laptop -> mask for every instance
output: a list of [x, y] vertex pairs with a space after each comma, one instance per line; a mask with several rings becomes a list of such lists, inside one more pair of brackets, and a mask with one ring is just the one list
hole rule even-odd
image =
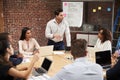
[[43, 56], [48, 56], [53, 54], [53, 47], [55, 46], [52, 45], [48, 45], [50, 46], [42, 46], [39, 48], [40, 52], [40, 56], [45, 57]]
[[42, 63], [41, 67], [33, 70], [33, 75], [35, 76], [42, 75], [48, 72], [49, 69], [52, 63], [52, 61], [45, 57]]
[[100, 64], [103, 68], [103, 69], [107, 69], [111, 67], [111, 51], [109, 50], [105, 50], [107, 51], [100, 51], [95, 53], [96, 61], [96, 63]]

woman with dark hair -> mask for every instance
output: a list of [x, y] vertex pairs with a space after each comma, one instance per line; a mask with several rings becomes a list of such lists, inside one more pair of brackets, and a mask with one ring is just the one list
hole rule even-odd
[[5, 40], [9, 41], [10, 45], [10, 46], [12, 50], [10, 54], [13, 55], [14, 53], [14, 52], [13, 48], [11, 44], [12, 40], [12, 36], [8, 33], [6, 32], [2, 32], [4, 33], [0, 33], [0, 40]]
[[19, 52], [23, 54], [23, 55], [27, 55], [31, 54], [29, 55], [34, 54], [35, 51], [39, 52], [38, 51], [38, 50], [40, 47], [37, 41], [33, 38], [32, 37], [31, 31], [30, 28], [26, 27], [25, 26], [22, 30], [21, 36], [19, 42]]
[[101, 51], [110, 50], [111, 52], [112, 48], [111, 41], [112, 41], [112, 37], [111, 33], [108, 29], [102, 28], [100, 28], [98, 34], [98, 39], [95, 46], [93, 47], [99, 49]]
[[4, 33], [0, 33], [0, 40], [7, 40], [9, 43], [9, 45], [11, 49], [10, 58], [9, 59], [12, 63], [14, 66], [15, 66], [21, 63], [23, 59], [22, 55], [18, 53], [19, 54], [15, 54], [14, 51], [13, 47], [12, 46], [12, 35], [6, 32], [2, 32]]
[[5, 40], [0, 40], [0, 80], [15, 80], [15, 78], [26, 78], [24, 79], [28, 78], [29, 75], [35, 63], [39, 58], [38, 56], [39, 56], [37, 52], [33, 57], [33, 59], [30, 64], [28, 68], [26, 67], [24, 67], [20, 69], [15, 68], [12, 64], [12, 63], [9, 62], [10, 52], [11, 54], [11, 49], [9, 43], [9, 41]]

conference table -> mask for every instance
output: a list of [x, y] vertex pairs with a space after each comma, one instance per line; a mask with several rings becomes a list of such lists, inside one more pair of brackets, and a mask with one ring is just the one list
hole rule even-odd
[[[73, 62], [73, 60], [69, 58], [72, 58], [72, 55], [71, 57], [70, 52], [65, 53], [63, 52], [65, 51], [57, 51], [59, 52], [57, 53], [62, 52], [65, 54], [54, 54], [43, 56], [41, 56], [39, 60], [36, 62], [34, 67], [38, 68], [39, 67], [40, 67], [45, 57], [51, 60], [52, 62], [52, 63], [49, 70], [47, 74], [50, 76], [52, 76], [58, 72], [62, 67]], [[33, 57], [28, 57], [24, 59], [29, 59], [30, 61], [26, 62], [28, 61], [22, 63], [17, 66], [17, 68], [24, 67], [25, 66], [29, 66], [31, 60], [32, 58]]]
[[[41, 55], [40, 59], [36, 62], [34, 67], [38, 68], [39, 67], [40, 67], [45, 57], [46, 57], [51, 60], [52, 60], [52, 65], [51, 65], [49, 70], [47, 74], [47, 75], [51, 76], [50, 77], [55, 75], [59, 70], [60, 72], [60, 69], [66, 65], [71, 64], [73, 62], [73, 58], [70, 51], [54, 51], [53, 53], [48, 55], [42, 56]], [[88, 60], [89, 60], [94, 63], [95, 63], [95, 51], [97, 51], [92, 48], [89, 48], [88, 46], [88, 55], [87, 56]], [[26, 66], [29, 66], [30, 62], [25, 62], [21, 64], [16, 67], [18, 68]], [[33, 58], [31, 57], [26, 58], [30, 60]], [[39, 54], [43, 54], [45, 53], [41, 53]]]

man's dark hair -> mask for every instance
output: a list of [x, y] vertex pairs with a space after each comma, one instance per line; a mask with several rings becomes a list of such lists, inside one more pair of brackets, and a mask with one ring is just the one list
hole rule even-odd
[[72, 43], [71, 48], [71, 53], [74, 58], [80, 57], [84, 57], [86, 54], [87, 45], [87, 41], [84, 39], [76, 39], [78, 40], [74, 40]]
[[61, 8], [59, 8], [55, 10], [54, 13], [55, 15], [59, 15], [60, 12], [63, 12], [63, 9]]

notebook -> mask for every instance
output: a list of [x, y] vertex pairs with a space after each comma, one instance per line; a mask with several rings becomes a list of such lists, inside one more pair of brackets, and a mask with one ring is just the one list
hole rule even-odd
[[111, 51], [109, 50], [105, 50], [107, 51], [100, 51], [95, 53], [96, 61], [96, 63], [100, 64], [104, 69], [106, 69], [111, 67]]
[[44, 56], [42, 57], [47, 56], [54, 54], [53, 53], [53, 47], [55, 46], [51, 45], [49, 46], [42, 46], [39, 48], [40, 54], [40, 56]]
[[43, 62], [42, 63], [41, 67], [33, 70], [33, 74], [34, 76], [43, 75], [45, 73], [47, 73], [52, 63], [52, 61], [47, 58], [44, 58]]

